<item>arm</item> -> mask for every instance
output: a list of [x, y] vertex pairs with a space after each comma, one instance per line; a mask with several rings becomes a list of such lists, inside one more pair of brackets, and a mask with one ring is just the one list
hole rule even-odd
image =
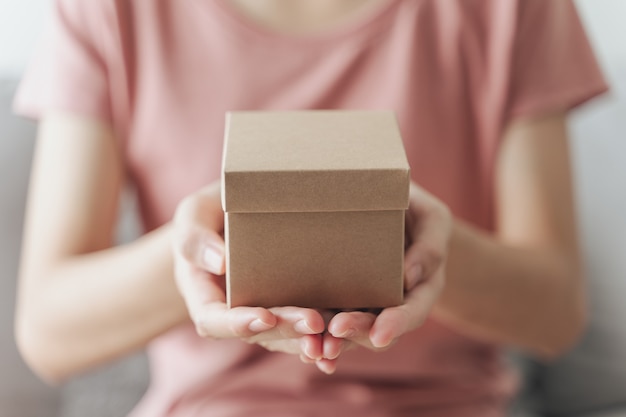
[[123, 168], [116, 141], [110, 128], [102, 124], [64, 115], [56, 114], [44, 117], [41, 124], [33, 168], [25, 229], [16, 318], [16, 338], [22, 354], [34, 370], [46, 380], [53, 382], [144, 345], [149, 340], [187, 318], [186, 309], [177, 291], [172, 276], [171, 242], [169, 227], [163, 227], [126, 246], [111, 248], [119, 195], [123, 180]]
[[[285, 307], [269, 310], [258, 308], [226, 309], [223, 280], [223, 242], [218, 233], [223, 226], [223, 213], [220, 206], [219, 187], [211, 186], [186, 198], [179, 208], [175, 225], [168, 224], [125, 246], [111, 247], [119, 197], [124, 171], [116, 140], [110, 128], [102, 124], [66, 115], [47, 115], [41, 125], [32, 178], [24, 242], [16, 319], [16, 336], [21, 353], [36, 373], [50, 382], [56, 382], [140, 347], [177, 324], [193, 321], [201, 335], [214, 338], [238, 338], [276, 350], [316, 358], [321, 356], [321, 333], [324, 329], [324, 319], [314, 310]], [[212, 239], [209, 249], [218, 249], [214, 264], [204, 265], [204, 245]], [[173, 247], [190, 249], [190, 261], [181, 252], [171, 251]]]
[[[384, 310], [377, 316], [362, 312], [340, 313], [329, 324], [329, 334], [375, 350], [386, 349], [399, 337], [421, 325], [431, 308], [438, 317], [471, 336], [495, 343], [516, 345], [547, 357], [559, 354], [574, 342], [583, 328], [585, 316], [584, 290], [576, 238], [564, 115], [553, 115], [540, 119], [514, 122], [507, 130], [499, 156], [496, 175], [497, 230], [493, 235], [452, 218], [443, 204], [418, 187], [413, 185], [407, 219], [413, 242], [405, 256], [405, 304]], [[442, 292], [444, 271], [446, 276], [445, 288]]]
[[506, 131], [496, 169], [496, 201], [497, 219], [496, 230], [493, 236], [458, 221], [454, 224], [447, 266], [447, 283], [435, 310], [441, 318], [455, 324], [457, 328], [479, 337], [498, 343], [515, 345], [548, 357], [559, 354], [576, 340], [582, 330], [585, 319], [584, 289], [577, 243], [565, 119], [562, 113], [541, 118], [513, 122]]

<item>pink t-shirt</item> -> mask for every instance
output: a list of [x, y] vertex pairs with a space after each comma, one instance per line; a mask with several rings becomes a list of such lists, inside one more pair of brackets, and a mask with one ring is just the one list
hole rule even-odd
[[[130, 177], [137, 187], [145, 230], [150, 230], [169, 221], [180, 199], [219, 177], [225, 111], [243, 109], [394, 109], [398, 118], [414, 180], [444, 200], [457, 216], [489, 231], [494, 226], [493, 193], [494, 160], [505, 125], [513, 119], [574, 107], [607, 89], [571, 1], [534, 0], [387, 0], [368, 17], [317, 35], [290, 37], [262, 28], [240, 16], [226, 0], [129, 1], [99, 0], [57, 0], [54, 24], [23, 83], [16, 100], [17, 111], [35, 117], [50, 109], [60, 109], [110, 122], [116, 129]], [[237, 341], [216, 341], [199, 338], [190, 324], [178, 327], [149, 344], [153, 383], [132, 417], [185, 416], [443, 416], [501, 416], [516, 387], [515, 377], [503, 366], [498, 348], [464, 336], [432, 319], [383, 354], [358, 349], [345, 354], [335, 375], [327, 376], [293, 356], [274, 353]]]

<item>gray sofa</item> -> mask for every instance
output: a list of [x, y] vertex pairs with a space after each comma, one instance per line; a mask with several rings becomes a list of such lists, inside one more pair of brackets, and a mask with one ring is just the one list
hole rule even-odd
[[568, 124], [572, 141], [572, 157], [575, 174], [579, 229], [586, 263], [590, 313], [590, 322], [585, 336], [575, 348], [561, 359], [548, 365], [526, 361], [527, 394], [524, 398], [531, 409], [546, 416], [626, 417], [626, 303], [624, 299], [626, 291], [626, 202], [626, 67], [614, 68], [609, 75], [612, 80], [612, 90], [609, 95], [575, 113]]
[[32, 125], [17, 121], [10, 115], [9, 102], [14, 87], [13, 83], [0, 82], [0, 417], [8, 417], [53, 416], [60, 404], [58, 391], [48, 388], [34, 377], [20, 359], [13, 341], [13, 328], [12, 323], [14, 304], [15, 284], [23, 214], [31, 156], [34, 140], [34, 129]]
[[[560, 360], [548, 366], [522, 359], [522, 368], [526, 375], [527, 387], [510, 412], [516, 416], [546, 416], [626, 417], [626, 302], [622, 299], [626, 293], [626, 173], [626, 109], [624, 85], [614, 85], [617, 93], [577, 114], [571, 122], [581, 234], [587, 261], [592, 318], [586, 336], [576, 348]], [[59, 389], [47, 387], [37, 380], [20, 360], [13, 342], [12, 327], [17, 262], [28, 175], [35, 131], [34, 124], [10, 115], [10, 102], [15, 86], [15, 81], [0, 81], [0, 298], [0, 417], [84, 417], [124, 416], [146, 389], [148, 371], [145, 356], [139, 354], [80, 378]], [[124, 217], [121, 229], [126, 238], [133, 235], [133, 218]], [[125, 208], [123, 212], [132, 216], [132, 208]]]
[[[148, 366], [145, 356], [140, 353], [84, 376], [79, 377], [60, 388], [51, 388], [42, 383], [31, 373], [18, 354], [13, 337], [13, 315], [20, 242], [30, 166], [36, 130], [34, 122], [13, 116], [11, 109], [11, 101], [17, 84], [16, 80], [0, 79], [0, 417], [110, 417], [124, 416], [137, 402], [148, 386]], [[127, 195], [122, 204], [118, 241], [126, 241], [131, 239], [138, 234], [132, 200]]]

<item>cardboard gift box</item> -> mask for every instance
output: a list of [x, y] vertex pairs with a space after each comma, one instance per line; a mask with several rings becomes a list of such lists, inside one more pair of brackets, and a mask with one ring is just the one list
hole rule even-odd
[[227, 297], [229, 306], [292, 306], [341, 309], [386, 307], [401, 304], [403, 296], [404, 218], [408, 203], [410, 176], [409, 167], [393, 112], [371, 111], [291, 111], [287, 112], [232, 112], [227, 114], [222, 179], [222, 201], [225, 217]]

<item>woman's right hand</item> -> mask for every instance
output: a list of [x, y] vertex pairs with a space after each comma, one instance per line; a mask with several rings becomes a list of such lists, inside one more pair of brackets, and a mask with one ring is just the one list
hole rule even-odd
[[246, 342], [258, 344], [271, 351], [300, 355], [302, 362], [317, 363], [321, 370], [328, 373], [334, 371], [334, 362], [341, 352], [341, 341], [324, 342], [325, 321], [321, 314], [315, 310], [295, 307], [279, 307], [267, 309], [259, 307], [240, 307], [228, 308], [226, 301], [225, 266], [225, 245], [222, 237], [224, 226], [224, 214], [221, 207], [220, 184], [216, 182], [185, 198], [177, 208], [174, 220], [174, 257], [176, 284], [185, 301], [191, 318], [199, 335], [217, 339], [238, 338]]

